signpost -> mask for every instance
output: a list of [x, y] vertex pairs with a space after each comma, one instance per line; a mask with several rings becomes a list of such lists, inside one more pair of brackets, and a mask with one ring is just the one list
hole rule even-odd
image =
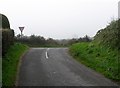
[[24, 27], [19, 27], [19, 28], [21, 32], [21, 39], [22, 37], [23, 34], [22, 33], [24, 29]]

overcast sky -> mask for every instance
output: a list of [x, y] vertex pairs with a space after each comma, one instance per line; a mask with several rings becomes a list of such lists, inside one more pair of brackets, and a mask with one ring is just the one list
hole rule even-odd
[[105, 28], [108, 23], [114, 18], [116, 19], [118, 16], [118, 1], [120, 0], [0, 0], [0, 13], [1, 13], [7, 16], [10, 22], [10, 24], [11, 28], [15, 30], [15, 33], [16, 35], [20, 33], [18, 26], [25, 26], [24, 32], [23, 30], [24, 35], [30, 35], [32, 34], [44, 36], [46, 38], [51, 37], [57, 39], [65, 39], [75, 37], [82, 37], [86, 35], [93, 37], [99, 29]]

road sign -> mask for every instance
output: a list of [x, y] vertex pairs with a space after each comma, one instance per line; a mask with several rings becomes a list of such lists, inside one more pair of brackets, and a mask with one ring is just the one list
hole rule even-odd
[[19, 27], [20, 31], [22, 32], [24, 29], [24, 27]]
[[22, 33], [24, 29], [24, 27], [19, 27], [19, 28], [21, 32], [21, 39], [23, 35]]

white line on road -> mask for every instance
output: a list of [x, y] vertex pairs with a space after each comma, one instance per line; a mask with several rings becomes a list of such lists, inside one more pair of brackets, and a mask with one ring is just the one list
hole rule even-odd
[[46, 59], [48, 59], [48, 53], [49, 47], [46, 51], [45, 56], [46, 54]]
[[48, 54], [46, 50], [46, 59], [48, 59]]

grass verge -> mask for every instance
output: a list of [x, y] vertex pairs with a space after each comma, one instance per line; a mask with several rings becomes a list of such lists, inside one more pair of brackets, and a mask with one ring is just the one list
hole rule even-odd
[[9, 48], [11, 49], [9, 49], [7, 54], [6, 54], [4, 58], [3, 56], [2, 63], [2, 85], [5, 86], [13, 86], [15, 83], [17, 71], [17, 67], [19, 62], [19, 60], [22, 55], [28, 48], [29, 47], [23, 44], [17, 43], [14, 44], [14, 45]]
[[120, 54], [119, 54], [118, 50], [113, 50], [107, 47], [101, 45], [95, 44], [91, 42], [92, 43], [80, 43], [74, 44], [70, 47], [70, 51], [71, 55], [77, 59], [79, 61], [89, 67], [97, 71], [98, 72], [102, 73], [104, 75], [108, 78], [118, 82], [119, 80], [120, 82], [120, 73], [119, 75], [120, 68], [118, 67], [120, 64], [118, 59], [120, 58]]

